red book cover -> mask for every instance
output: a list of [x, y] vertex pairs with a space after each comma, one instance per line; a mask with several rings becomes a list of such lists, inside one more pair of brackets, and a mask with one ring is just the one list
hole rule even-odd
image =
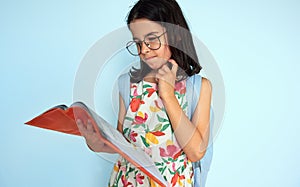
[[93, 125], [100, 139], [122, 156], [127, 160], [137, 167], [156, 182], [158, 184], [164, 187], [168, 186], [168, 183], [164, 179], [149, 156], [140, 148], [136, 147], [131, 144], [124, 138], [122, 134], [113, 127], [106, 121], [94, 112], [87, 107], [84, 103], [80, 102], [75, 102], [69, 108], [65, 105], [59, 105], [48, 110], [40, 115], [25, 123], [25, 124], [33, 126], [56, 131], [74, 135], [81, 135], [77, 126], [76, 121], [79, 118], [85, 125], [88, 119], [89, 119]]
[[73, 112], [74, 112], [72, 107], [70, 108], [63, 108], [59, 106], [63, 106], [65, 105], [60, 105], [49, 110], [40, 115], [25, 123], [26, 124], [42, 128], [61, 132], [69, 134], [77, 135], [81, 135], [79, 131], [75, 120], [76, 120]]

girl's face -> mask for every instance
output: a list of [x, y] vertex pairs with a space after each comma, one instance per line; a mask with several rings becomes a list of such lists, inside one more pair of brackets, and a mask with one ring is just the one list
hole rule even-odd
[[[140, 49], [140, 54], [139, 56], [151, 69], [156, 70], [163, 66], [170, 58], [171, 57], [171, 53], [169, 47], [167, 43], [167, 34], [165, 28], [163, 27], [159, 24], [155, 22], [142, 18], [144, 19], [136, 19], [131, 22], [129, 27], [131, 31], [133, 38], [134, 42], [140, 43], [141, 48]], [[161, 44], [159, 49], [154, 49], [156, 50], [151, 49], [151, 45], [149, 44], [150, 48], [143, 42], [146, 37], [147, 42], [148, 41], [149, 41], [153, 40], [153, 36], [159, 36], [159, 40]], [[152, 45], [153, 46], [157, 44]]]

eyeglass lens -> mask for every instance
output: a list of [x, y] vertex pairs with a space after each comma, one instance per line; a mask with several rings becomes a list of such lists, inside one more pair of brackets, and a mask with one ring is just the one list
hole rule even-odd
[[139, 55], [141, 51], [143, 44], [143, 42], [146, 46], [147, 47], [152, 50], [156, 50], [160, 48], [161, 47], [161, 43], [158, 36], [154, 35], [155, 34], [150, 34], [145, 37], [144, 41], [139, 41], [132, 41], [128, 43], [126, 48], [127, 48], [129, 52], [133, 55]]

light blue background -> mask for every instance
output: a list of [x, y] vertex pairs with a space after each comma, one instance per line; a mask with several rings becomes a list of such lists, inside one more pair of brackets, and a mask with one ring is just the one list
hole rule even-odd
[[[278, 187], [300, 187], [300, 169], [299, 102], [300, 88], [299, 84], [300, 64], [300, 4], [298, 0], [233, 1], [198, 1], [180, 0], [179, 2], [190, 24], [193, 33], [203, 41], [215, 58], [222, 72], [226, 90], [226, 112], [221, 130], [215, 142], [213, 163], [208, 178], [207, 187], [263, 187], [267, 186]], [[74, 80], [77, 69], [86, 52], [96, 41], [113, 30], [125, 25], [125, 18], [133, 1], [128, 0], [94, 1], [11, 1], [0, 1], [0, 60], [1, 64], [0, 77], [1, 124], [0, 129], [0, 187], [32, 187], [39, 186], [50, 187], [54, 186], [67, 187], [100, 187], [106, 186], [112, 164], [89, 151], [82, 138], [23, 125], [24, 122], [56, 104], [72, 102]]]

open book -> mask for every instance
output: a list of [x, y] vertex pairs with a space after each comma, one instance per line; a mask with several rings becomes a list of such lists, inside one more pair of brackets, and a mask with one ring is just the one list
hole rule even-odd
[[162, 176], [149, 156], [141, 149], [143, 148], [136, 147], [128, 142], [120, 132], [115, 129], [115, 128], [89, 108], [82, 102], [75, 102], [69, 108], [65, 105], [60, 105], [52, 108], [31, 120], [25, 123], [26, 124], [38, 127], [61, 132], [81, 136], [75, 120], [80, 119], [84, 124], [89, 119], [93, 125], [100, 139], [130, 162], [137, 167], [157, 183], [162, 186], [166, 187], [168, 184]]

